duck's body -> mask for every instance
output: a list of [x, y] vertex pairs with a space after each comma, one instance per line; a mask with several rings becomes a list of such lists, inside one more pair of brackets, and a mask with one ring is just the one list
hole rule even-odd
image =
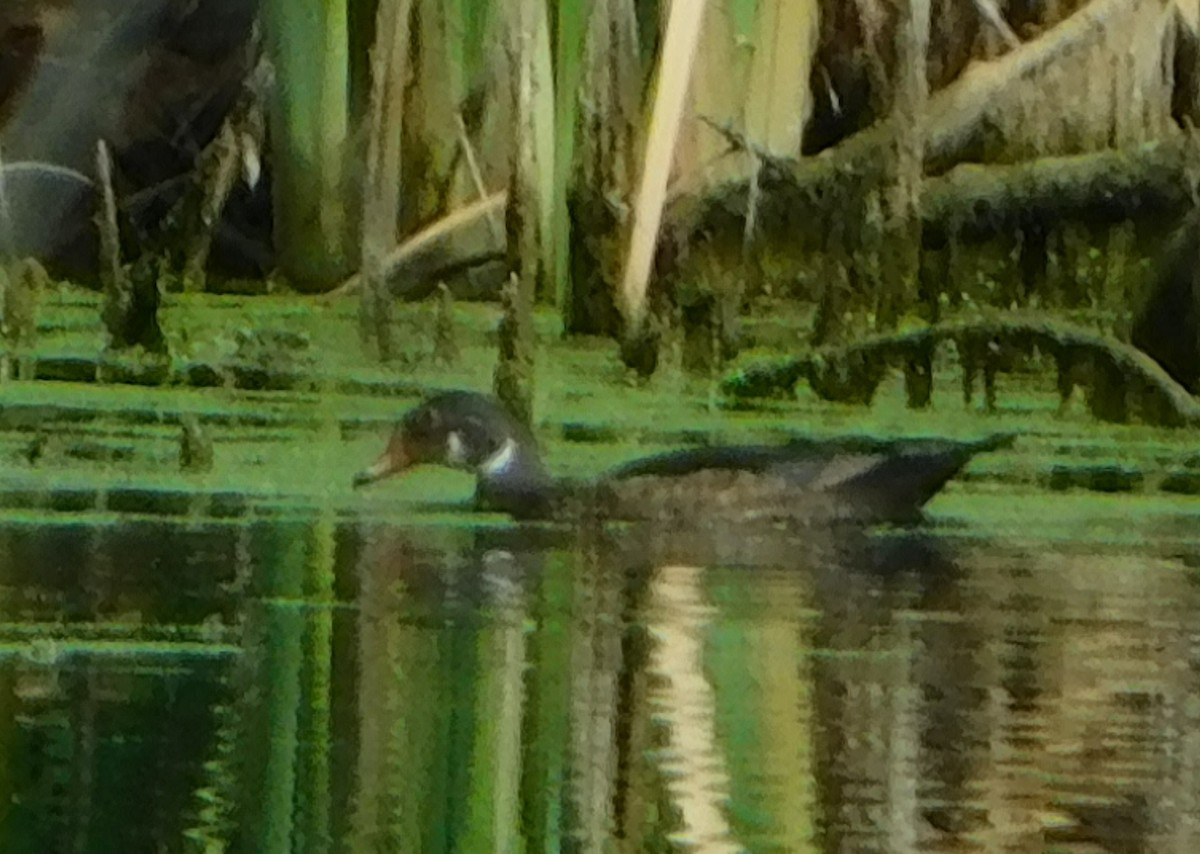
[[431, 463], [472, 470], [477, 475], [477, 504], [526, 519], [585, 513], [616, 519], [702, 524], [705, 518], [752, 520], [800, 520], [910, 523], [920, 517], [922, 507], [977, 453], [1006, 444], [1008, 437], [994, 437], [975, 442], [920, 440], [882, 444], [800, 441], [781, 446], [726, 446], [685, 450], [648, 457], [620, 466], [593, 482], [579, 483], [552, 479], [541, 460], [533, 435], [493, 398], [469, 392], [449, 392], [435, 396], [403, 417], [380, 461], [355, 477], [356, 486], [372, 482], [420, 464]]

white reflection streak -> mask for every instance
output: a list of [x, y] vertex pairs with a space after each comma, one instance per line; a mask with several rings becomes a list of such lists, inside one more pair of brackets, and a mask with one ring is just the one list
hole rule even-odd
[[700, 585], [701, 570], [695, 567], [669, 566], [658, 569], [650, 588], [650, 630], [656, 642], [651, 658], [651, 670], [663, 685], [654, 695], [659, 720], [667, 726], [667, 745], [661, 764], [669, 792], [683, 823], [674, 840], [690, 848], [706, 852], [742, 851], [735, 843], [723, 808], [729, 799], [730, 779], [715, 731], [715, 692], [704, 675], [703, 634], [716, 610], [703, 601]]

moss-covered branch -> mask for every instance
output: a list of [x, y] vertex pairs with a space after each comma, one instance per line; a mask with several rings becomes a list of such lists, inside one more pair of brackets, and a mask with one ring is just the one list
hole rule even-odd
[[[954, 343], [963, 370], [964, 396], [969, 398], [975, 377], [982, 372], [988, 405], [994, 405], [994, 379], [1004, 360], [1014, 354], [1039, 353], [1053, 358], [1058, 375], [1058, 388], [1064, 402], [1078, 385], [1085, 389], [1092, 414], [1105, 421], [1124, 421], [1134, 417], [1144, 422], [1168, 426], [1200, 425], [1200, 403], [1145, 353], [1114, 338], [1071, 322], [1030, 315], [1012, 314], [953, 321], [917, 329], [869, 337], [845, 345], [820, 348], [808, 354], [756, 365], [728, 377], [722, 386], [724, 393], [743, 399], [787, 394], [803, 378], [822, 398], [867, 404], [889, 368], [904, 369], [945, 343]], [[910, 402], [918, 406], [928, 401], [929, 389], [910, 389]]]

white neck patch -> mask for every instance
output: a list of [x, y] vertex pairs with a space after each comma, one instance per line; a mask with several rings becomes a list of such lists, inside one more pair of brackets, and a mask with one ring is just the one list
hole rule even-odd
[[446, 461], [449, 465], [457, 467], [465, 467], [467, 464], [467, 450], [460, 434], [456, 431], [451, 431], [447, 435], [445, 454]]
[[505, 439], [500, 448], [480, 464], [477, 471], [483, 475], [493, 476], [501, 474], [508, 470], [516, 458], [518, 449], [517, 441], [510, 437]]

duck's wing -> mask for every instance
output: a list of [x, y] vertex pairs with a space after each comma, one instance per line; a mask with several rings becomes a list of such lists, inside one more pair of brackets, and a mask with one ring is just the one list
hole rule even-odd
[[928, 440], [897, 444], [888, 451], [838, 455], [826, 458], [809, 457], [782, 464], [774, 469], [804, 491], [825, 495], [858, 508], [862, 517], [880, 521], [905, 522], [919, 518], [922, 508], [979, 453], [1012, 443], [1009, 437], [994, 437], [982, 441], [968, 443]]
[[606, 503], [615, 517], [694, 520], [714, 515], [751, 518], [853, 519], [858, 521], [907, 523], [919, 519], [924, 505], [978, 453], [1011, 442], [1010, 437], [994, 437], [978, 442], [966, 443], [937, 440], [905, 440], [886, 443], [844, 442], [801, 442], [783, 446], [728, 446], [677, 451], [635, 461], [613, 470], [601, 481]]
[[800, 454], [810, 452], [815, 445], [808, 443], [802, 445], [767, 446], [761, 445], [730, 445], [690, 448], [661, 453], [631, 461], [610, 470], [603, 478], [608, 481], [612, 481], [650, 476], [680, 477], [706, 470], [731, 470], [760, 472], [794, 459]]
[[686, 526], [706, 525], [714, 518], [744, 521], [822, 514], [815, 512], [799, 512], [796, 490], [786, 477], [768, 470], [753, 471], [729, 467], [696, 468], [684, 474], [626, 473], [620, 478], [602, 480], [595, 485], [596, 506], [605, 517], [627, 520], [649, 520]]

